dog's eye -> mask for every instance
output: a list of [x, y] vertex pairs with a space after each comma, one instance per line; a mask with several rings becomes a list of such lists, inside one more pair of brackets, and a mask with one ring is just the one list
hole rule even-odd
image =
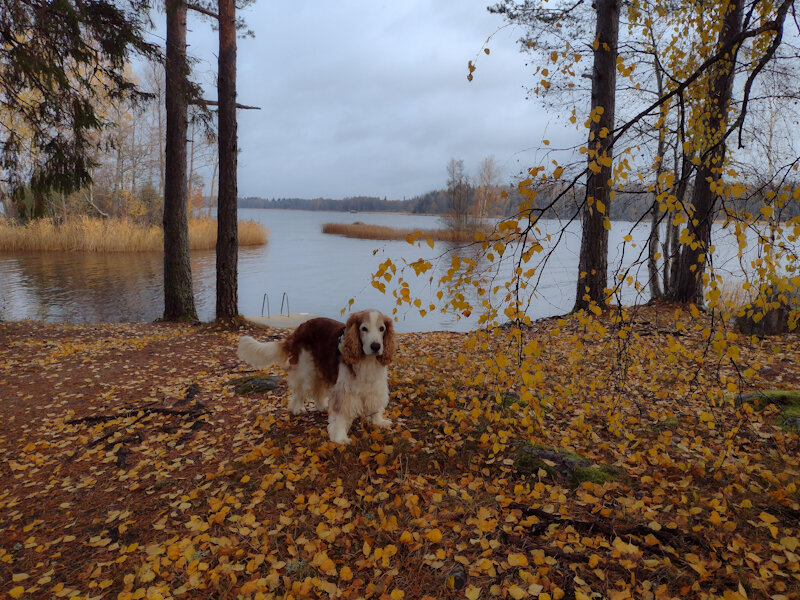
[[384, 326], [380, 326], [379, 329], [380, 332], [382, 332], [386, 329], [385, 328]]
[[361, 329], [361, 331], [366, 333], [368, 330], [369, 329], [365, 326], [362, 326]]

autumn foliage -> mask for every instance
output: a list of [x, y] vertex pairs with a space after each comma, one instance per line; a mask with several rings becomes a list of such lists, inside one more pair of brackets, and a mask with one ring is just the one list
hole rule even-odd
[[[0, 421], [0, 591], [10, 597], [139, 598], [616, 598], [793, 598], [800, 594], [800, 513], [798, 424], [785, 405], [739, 394], [759, 389], [800, 387], [797, 335], [762, 339], [707, 332], [711, 319], [666, 306], [608, 313], [592, 324], [578, 316], [553, 319], [501, 335], [441, 333], [400, 335], [397, 360], [390, 369], [389, 431], [355, 422], [351, 447], [328, 442], [322, 413], [291, 417], [285, 408], [287, 391], [280, 369], [275, 390], [236, 392], [232, 381], [250, 373], [234, 356], [239, 332], [175, 324], [83, 326], [0, 323], [2, 417]], [[523, 355], [540, 367], [515, 384], [515, 356]], [[262, 330], [254, 333], [263, 339], [281, 334]]]

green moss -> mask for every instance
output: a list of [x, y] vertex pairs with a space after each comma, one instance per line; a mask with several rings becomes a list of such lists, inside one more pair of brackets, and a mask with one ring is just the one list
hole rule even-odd
[[776, 422], [778, 426], [787, 431], [800, 433], [800, 390], [763, 390], [751, 392], [737, 397], [737, 403], [748, 402], [757, 410], [762, 410], [773, 405], [779, 408], [779, 413], [776, 418]]
[[793, 404], [784, 407], [779, 416], [779, 423], [781, 428], [789, 432], [800, 433], [800, 405]]
[[575, 469], [572, 475], [571, 480], [573, 487], [577, 487], [582, 483], [587, 481], [596, 484], [601, 485], [608, 482], [616, 480], [620, 473], [615, 469], [606, 465], [597, 466], [579, 467]]
[[765, 397], [767, 402], [782, 406], [800, 408], [800, 391], [794, 390], [767, 390], [760, 393]]
[[227, 383], [234, 386], [234, 390], [236, 394], [241, 395], [264, 393], [276, 389], [279, 384], [279, 380], [271, 376], [257, 375], [252, 376], [246, 376], [233, 379]]
[[660, 433], [667, 429], [670, 429], [678, 426], [679, 423], [677, 417], [670, 417], [656, 423], [651, 424], [650, 429], [656, 433]]
[[512, 408], [515, 403], [520, 407], [524, 407], [527, 406], [527, 403], [521, 400], [518, 394], [514, 393], [506, 393], [500, 396], [499, 401], [502, 407], [507, 409]]
[[552, 466], [540, 459], [536, 458], [531, 455], [526, 455], [524, 454], [517, 457], [515, 462], [518, 474], [525, 476], [535, 476], [539, 475], [540, 470], [544, 470], [547, 474], [548, 477], [556, 477], [557, 473], [556, 469]]
[[739, 404], [746, 402], [750, 403], [755, 409], [762, 409], [770, 405], [782, 406], [793, 406], [800, 407], [800, 391], [796, 390], [758, 390], [741, 395], [736, 398], [736, 402]]
[[534, 443], [529, 445], [534, 451], [554, 452], [568, 459], [578, 462], [588, 462], [587, 458], [571, 450], [563, 448], [557, 448], [536, 443]]
[[532, 444], [528, 441], [518, 440], [512, 447], [512, 458], [516, 467], [518, 476], [534, 476], [538, 475], [540, 469], [546, 471], [549, 477], [555, 477], [557, 473], [554, 467], [545, 462], [536, 455], [536, 450], [540, 447], [536, 444]]

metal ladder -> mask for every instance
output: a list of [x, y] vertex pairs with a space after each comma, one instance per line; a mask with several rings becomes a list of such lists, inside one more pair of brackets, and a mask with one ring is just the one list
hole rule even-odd
[[[286, 315], [288, 318], [291, 313], [289, 306], [289, 300], [287, 292], [283, 292], [282, 297], [280, 310], [279, 315], [283, 317], [283, 312], [284, 302], [287, 310]], [[262, 303], [261, 316], [264, 317], [264, 309], [266, 304], [267, 314], [267, 318], [271, 318], [270, 306], [269, 301], [269, 297], [268, 293], [264, 293]]]

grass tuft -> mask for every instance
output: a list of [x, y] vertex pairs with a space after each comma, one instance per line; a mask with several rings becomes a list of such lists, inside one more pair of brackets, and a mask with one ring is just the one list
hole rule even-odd
[[[49, 219], [39, 219], [24, 225], [16, 225], [7, 220], [0, 220], [0, 252], [36, 251], [131, 252], [163, 251], [163, 233], [161, 227], [154, 225], [142, 225], [129, 218], [102, 219], [80, 216], [58, 224]], [[193, 218], [189, 220], [189, 250], [210, 250], [216, 247], [217, 227], [215, 219]], [[240, 221], [238, 226], [239, 246], [253, 246], [266, 244], [269, 232], [261, 225], [253, 221]]]

